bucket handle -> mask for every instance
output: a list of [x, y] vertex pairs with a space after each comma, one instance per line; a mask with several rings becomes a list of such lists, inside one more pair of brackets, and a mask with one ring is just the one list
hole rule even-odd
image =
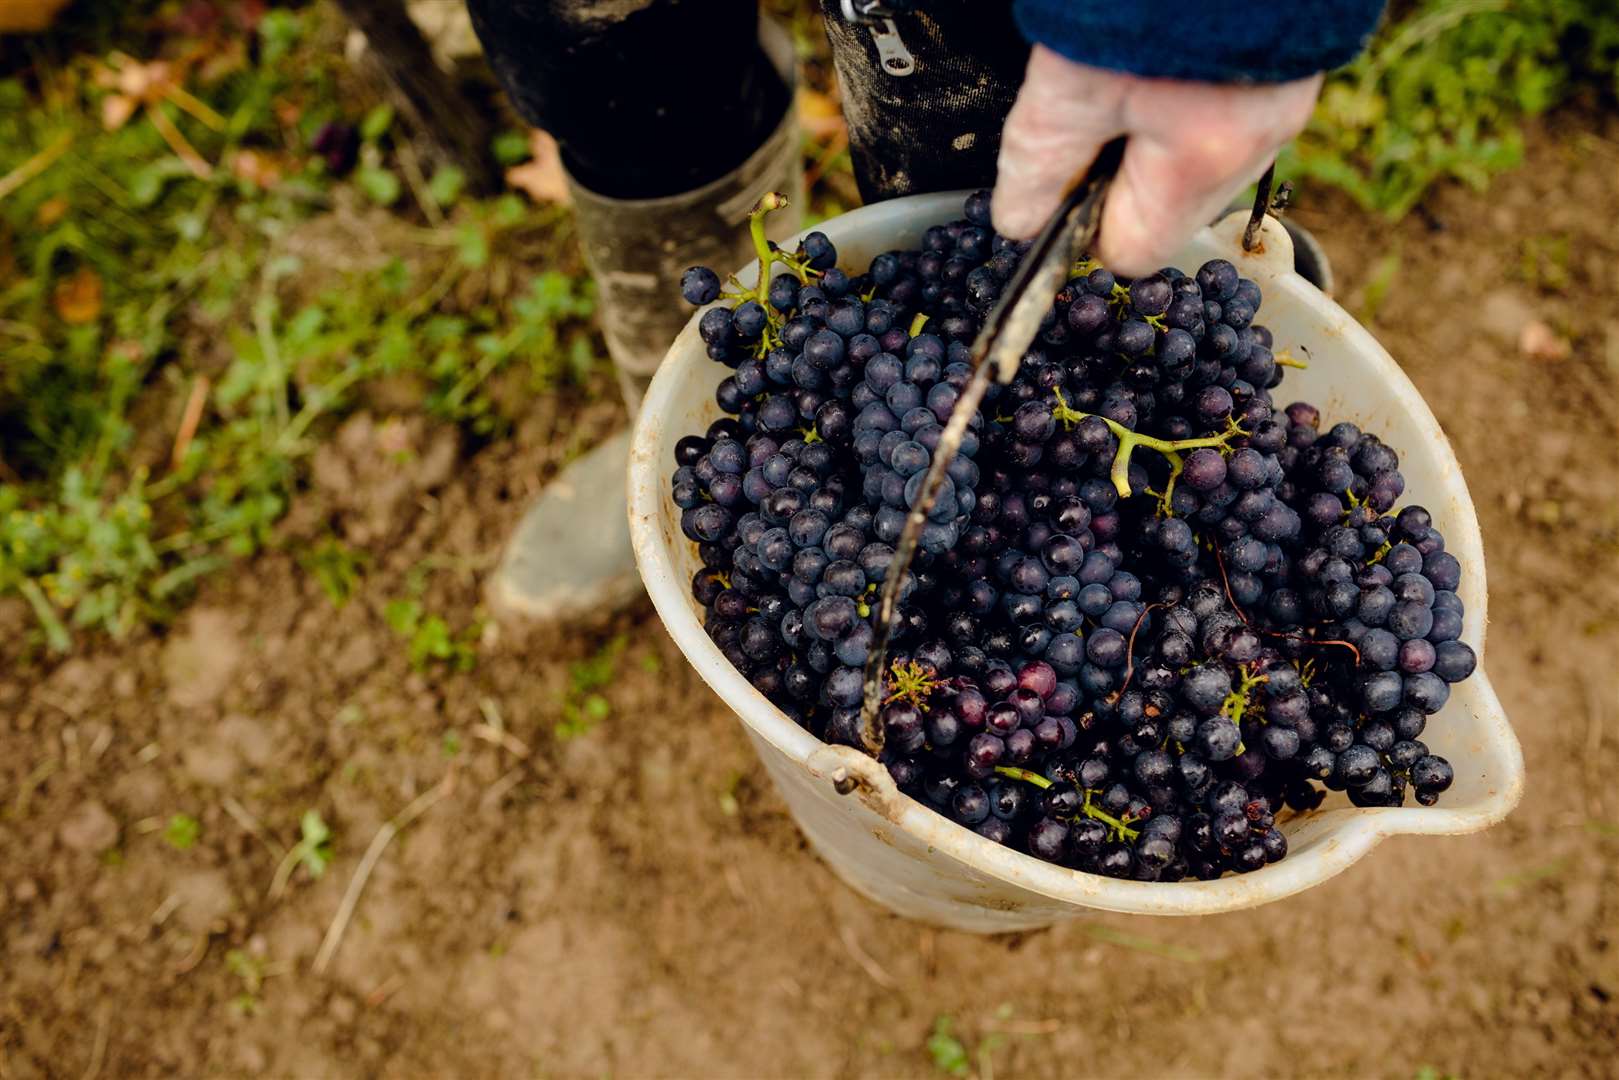
[[804, 763], [809, 772], [818, 779], [830, 784], [839, 795], [855, 795], [866, 807], [890, 822], [898, 823], [905, 810], [907, 799], [900, 791], [885, 766], [857, 748], [827, 743], [809, 754]]
[[1084, 171], [1076, 176], [1027, 252], [972, 344], [973, 370], [954, 407], [889, 562], [879, 599], [874, 638], [865, 663], [862, 692], [860, 735], [864, 749], [875, 759], [883, 750], [886, 735], [879, 713], [884, 697], [888, 647], [899, 616], [899, 594], [946, 473], [993, 377], [1006, 384], [1012, 380], [1022, 355], [1037, 334], [1042, 316], [1067, 278], [1074, 252], [1089, 250], [1097, 236], [1108, 189], [1122, 162], [1126, 141], [1122, 135], [1105, 144]]

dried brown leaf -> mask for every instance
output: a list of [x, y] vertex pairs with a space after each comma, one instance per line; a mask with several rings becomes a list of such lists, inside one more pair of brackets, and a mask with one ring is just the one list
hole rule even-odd
[[505, 177], [508, 185], [524, 192], [537, 203], [555, 203], [565, 205], [571, 202], [557, 144], [547, 133], [534, 128], [530, 134], [531, 161], [507, 169]]
[[102, 310], [103, 286], [101, 277], [91, 267], [83, 266], [65, 278], [57, 282], [52, 293], [52, 304], [58, 315], [66, 322], [72, 324], [83, 324], [95, 320]]

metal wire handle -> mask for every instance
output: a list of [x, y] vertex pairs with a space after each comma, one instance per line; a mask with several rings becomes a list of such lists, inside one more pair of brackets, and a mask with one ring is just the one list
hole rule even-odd
[[886, 735], [877, 717], [882, 704], [887, 653], [898, 615], [898, 595], [946, 473], [993, 376], [1003, 383], [1011, 381], [1026, 350], [1034, 340], [1056, 293], [1061, 289], [1071, 271], [1075, 253], [1094, 246], [1106, 193], [1122, 158], [1126, 139], [1119, 137], [1105, 145], [1085, 173], [1077, 179], [1028, 250], [973, 343], [973, 372], [947, 423], [887, 569], [879, 603], [875, 635], [864, 670], [861, 733], [863, 747], [874, 757], [881, 753]]

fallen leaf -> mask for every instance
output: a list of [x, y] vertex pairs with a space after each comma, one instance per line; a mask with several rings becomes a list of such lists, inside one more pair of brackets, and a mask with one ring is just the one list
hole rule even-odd
[[66, 198], [59, 196], [55, 196], [41, 203], [36, 211], [36, 221], [39, 227], [48, 228], [53, 225], [65, 215], [69, 208], [69, 204]]
[[222, 40], [214, 37], [211, 42], [211, 48], [201, 58], [196, 70], [197, 79], [204, 85], [213, 85], [227, 76], [247, 67], [248, 59], [245, 44], [237, 39]]
[[4, 0], [0, 5], [0, 33], [32, 33], [49, 29], [66, 0]]
[[102, 101], [102, 122], [106, 130], [115, 131], [121, 128], [131, 117], [139, 105], [138, 99], [124, 94], [112, 94]]
[[804, 131], [818, 139], [828, 139], [843, 133], [847, 128], [838, 102], [834, 98], [808, 87], [800, 87], [797, 96], [797, 111], [800, 124]]
[[1518, 337], [1518, 348], [1522, 354], [1536, 360], [1547, 362], [1559, 362], [1568, 359], [1571, 353], [1571, 345], [1567, 338], [1560, 335], [1542, 320], [1532, 320], [1524, 325]]
[[103, 291], [102, 280], [92, 268], [85, 266], [55, 284], [52, 295], [53, 308], [64, 321], [71, 324], [83, 324], [95, 320], [101, 312]]
[[124, 94], [148, 101], [156, 101], [174, 80], [174, 73], [169, 62], [158, 60], [145, 63], [131, 61], [123, 65], [118, 72], [118, 88]]
[[282, 178], [281, 166], [269, 156], [252, 149], [238, 150], [232, 157], [230, 164], [233, 175], [258, 187], [266, 189], [274, 187]]
[[556, 141], [548, 134], [535, 128], [530, 134], [531, 161], [507, 169], [505, 176], [508, 185], [524, 192], [537, 202], [567, 204], [571, 201]]

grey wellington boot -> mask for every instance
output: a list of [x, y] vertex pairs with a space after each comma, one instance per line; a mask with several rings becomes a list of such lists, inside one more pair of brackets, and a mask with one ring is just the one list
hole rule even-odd
[[[793, 102], [796, 77], [791, 39], [778, 25], [761, 18], [761, 42], [789, 86], [788, 108], [773, 134], [736, 171], [695, 190], [674, 196], [642, 200], [612, 199], [587, 190], [568, 177], [584, 257], [596, 281], [600, 319], [617, 378], [632, 418], [638, 413], [645, 390], [670, 344], [692, 314], [678, 292], [681, 273], [691, 265], [707, 265], [724, 275], [754, 258], [746, 215], [768, 191], [787, 193], [790, 209], [771, 215], [766, 232], [780, 243], [798, 230], [804, 190], [800, 138]], [[499, 614], [539, 621], [556, 621], [610, 613], [636, 599], [642, 588], [631, 551], [625, 502], [629, 433], [621, 432], [566, 467], [528, 509], [508, 544], [489, 586], [491, 604]]]

